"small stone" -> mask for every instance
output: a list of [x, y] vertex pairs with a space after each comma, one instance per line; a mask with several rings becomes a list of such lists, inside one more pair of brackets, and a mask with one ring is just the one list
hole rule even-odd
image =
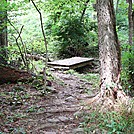
[[84, 134], [84, 132], [83, 128], [77, 128], [73, 130], [73, 134]]
[[52, 93], [57, 93], [58, 92], [55, 88], [48, 86], [47, 85], [47, 90], [51, 92]]
[[68, 96], [65, 100], [69, 102], [73, 102], [77, 100], [73, 97], [71, 95], [69, 98]]
[[52, 116], [53, 116], [53, 114], [47, 113], [46, 114], [47, 119], [48, 118]]
[[58, 119], [52, 118], [54, 119], [48, 119], [48, 122], [53, 123], [57, 123], [61, 121]]
[[102, 133], [101, 130], [97, 129], [96, 129], [91, 133], [95, 134], [99, 134]]
[[[39, 126], [38, 130], [41, 130], [53, 128], [57, 128], [59, 126], [55, 123], [43, 123]], [[46, 133], [45, 132], [45, 134], [46, 134]]]
[[45, 134], [56, 134], [56, 132], [45, 132]]
[[81, 117], [82, 113], [81, 111], [78, 111], [73, 114], [75, 117]]
[[61, 121], [64, 122], [70, 121], [68, 120], [70, 119], [64, 116], [61, 116], [57, 118]]

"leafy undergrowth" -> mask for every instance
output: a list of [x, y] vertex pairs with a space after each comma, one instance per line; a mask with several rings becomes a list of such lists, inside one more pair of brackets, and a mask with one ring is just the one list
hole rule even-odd
[[[33, 103], [34, 105], [35, 101], [31, 101], [38, 97], [37, 101], [39, 100], [39, 96], [34, 96], [35, 93], [39, 92], [38, 91], [34, 89], [31, 89], [31, 86], [26, 84], [8, 84], [6, 85], [2, 85], [0, 88], [0, 132], [1, 134], [10, 133], [12, 134], [17, 133], [25, 133], [25, 131], [23, 127], [20, 127], [19, 121], [26, 117], [27, 113], [35, 111], [37, 111], [37, 107], [35, 105], [33, 108]], [[30, 92], [33, 93], [34, 93], [34, 94], [30, 94]]]
[[[31, 82], [26, 83], [20, 82], [19, 82], [15, 84], [6, 84], [0, 85], [0, 134], [6, 134], [8, 133], [13, 134], [17, 134], [21, 133], [22, 134], [26, 134], [27, 132], [26, 128], [21, 122], [21, 121], [26, 119], [30, 113], [38, 113], [45, 110], [45, 108], [40, 106], [40, 101], [45, 100], [49, 94], [50, 94], [56, 91], [51, 87], [51, 83], [53, 78], [51, 76], [51, 81], [48, 80], [47, 83], [47, 89], [45, 92], [43, 89], [43, 83], [42, 76], [41, 76], [36, 79], [35, 79]], [[48, 77], [50, 80], [49, 76]]]
[[86, 133], [91, 134], [93, 133], [98, 134], [134, 134], [134, 102], [133, 98], [125, 95], [123, 91], [118, 90], [117, 94], [117, 98], [116, 100], [111, 96], [106, 96], [101, 97], [101, 94], [99, 94], [92, 98], [88, 100], [86, 104], [88, 105], [90, 104], [89, 110], [89, 114], [86, 114], [84, 121], [82, 122], [80, 126], [84, 127]]
[[102, 113], [98, 112], [98, 110], [94, 110], [96, 111], [90, 111], [90, 113], [86, 115], [85, 114], [84, 121], [85, 122], [81, 123], [80, 127], [84, 127], [85, 132], [89, 134], [95, 133], [102, 134], [133, 134], [134, 132], [134, 114], [121, 115], [118, 113], [114, 112], [110, 112]]

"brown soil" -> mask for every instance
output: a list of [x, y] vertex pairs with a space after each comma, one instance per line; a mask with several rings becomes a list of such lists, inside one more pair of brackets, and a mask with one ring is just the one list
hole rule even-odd
[[92, 90], [90, 95], [86, 93], [86, 91], [92, 89], [92, 84], [84, 81], [79, 78], [76, 76], [70, 74], [66, 74], [62, 72], [58, 71], [54, 71], [56, 72], [52, 72], [52, 75], [56, 77], [56, 80], [53, 80], [52, 85], [50, 88], [50, 93], [46, 92], [48, 93], [44, 95], [42, 95], [40, 91], [34, 88], [29, 84], [11, 84], [1, 85], [0, 88], [0, 133], [13, 134], [84, 134], [84, 130], [82, 128], [78, 128], [83, 119], [83, 113], [86, 112], [85, 107], [84, 107], [82, 102], [92, 95]]

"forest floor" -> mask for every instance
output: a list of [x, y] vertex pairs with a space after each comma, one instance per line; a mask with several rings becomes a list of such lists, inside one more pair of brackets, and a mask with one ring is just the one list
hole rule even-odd
[[0, 86], [0, 134], [85, 134], [84, 129], [79, 126], [83, 121], [84, 117], [84, 113], [89, 112], [87, 108], [84, 105], [84, 101], [90, 97], [97, 92], [95, 88], [93, 91], [93, 83], [89, 81], [82, 79], [76, 75], [70, 73], [66, 73], [63, 71], [52, 71], [52, 76], [54, 76], [54, 80], [51, 81], [50, 93], [42, 95], [41, 91], [36, 89], [30, 84], [24, 84], [20, 83], [16, 84], [6, 84]]

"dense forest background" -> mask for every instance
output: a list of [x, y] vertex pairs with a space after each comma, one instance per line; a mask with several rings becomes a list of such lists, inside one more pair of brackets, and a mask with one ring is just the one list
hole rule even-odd
[[[45, 32], [48, 44], [48, 54], [50, 59], [66, 58], [75, 56], [92, 57], [98, 58], [99, 53], [98, 50], [97, 25], [97, 21], [96, 2], [95, 0], [89, 1], [75, 1], [71, 2], [71, 1], [66, 2], [62, 0], [57, 0], [55, 1], [35, 1], [36, 5], [40, 10], [42, 14], [43, 21], [43, 25]], [[24, 61], [21, 53], [26, 54], [40, 55], [45, 57], [46, 51], [42, 34], [41, 30], [39, 14], [33, 5], [27, 1], [9, 1], [3, 10], [7, 7], [8, 17], [8, 60], [9, 64], [11, 62], [14, 64], [23, 64], [19, 67], [23, 67]], [[114, 5], [116, 17], [116, 22], [117, 24], [116, 29], [119, 37], [119, 41], [121, 46], [122, 56], [122, 82], [124, 85], [123, 87], [130, 90], [132, 85], [129, 82], [133, 83], [132, 77], [130, 81], [129, 74], [133, 74], [133, 57], [133, 44], [131, 47], [129, 44], [129, 32], [128, 9], [128, 3], [123, 0], [114, 1]], [[20, 34], [21, 38], [17, 38], [19, 35], [20, 30], [22, 30]], [[129, 49], [132, 49], [130, 53]], [[17, 43], [16, 44], [16, 39], [17, 39]], [[131, 67], [128, 66], [131, 64]]]

